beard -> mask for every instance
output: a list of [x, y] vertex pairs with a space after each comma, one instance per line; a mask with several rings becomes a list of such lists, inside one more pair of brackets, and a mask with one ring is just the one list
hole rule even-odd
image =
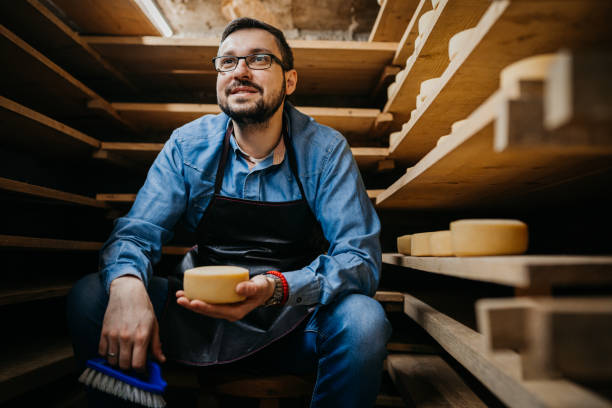
[[272, 116], [284, 102], [286, 91], [285, 77], [283, 72], [282, 86], [277, 94], [271, 96], [270, 101], [265, 101], [263, 97], [256, 101], [254, 106], [242, 109], [233, 109], [228, 102], [228, 98], [233, 88], [240, 86], [247, 86], [256, 88], [261, 94], [263, 90], [258, 86], [248, 81], [238, 81], [232, 84], [232, 86], [227, 88], [225, 92], [225, 97], [223, 101], [218, 96], [218, 104], [223, 112], [238, 124], [243, 125], [262, 125], [268, 122]]

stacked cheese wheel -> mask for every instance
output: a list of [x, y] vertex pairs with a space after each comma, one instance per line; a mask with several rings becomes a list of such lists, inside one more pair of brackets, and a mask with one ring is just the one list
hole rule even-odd
[[245, 297], [238, 295], [235, 290], [237, 284], [241, 282], [249, 279], [249, 271], [245, 268], [234, 266], [223, 266], [204, 266], [191, 269], [185, 271], [183, 280], [185, 295], [189, 300], [198, 299], [210, 304], [229, 303], [241, 302]]
[[402, 236], [397, 239], [398, 252], [408, 255], [417, 256], [482, 256], [505, 255], [515, 255], [524, 253], [527, 249], [528, 241], [528, 229], [526, 224], [518, 220], [498, 219], [466, 219], [452, 222], [450, 226], [450, 230], [420, 233]]

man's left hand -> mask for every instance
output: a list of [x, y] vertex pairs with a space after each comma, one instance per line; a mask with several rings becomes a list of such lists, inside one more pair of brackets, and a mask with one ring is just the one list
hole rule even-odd
[[239, 303], [225, 304], [210, 304], [200, 300], [189, 300], [185, 295], [183, 290], [176, 291], [177, 303], [181, 306], [190, 310], [210, 317], [224, 319], [234, 322], [241, 319], [258, 306], [262, 305], [271, 297], [274, 292], [274, 283], [262, 275], [256, 275], [248, 281], [239, 283], [236, 287], [236, 293], [247, 298]]

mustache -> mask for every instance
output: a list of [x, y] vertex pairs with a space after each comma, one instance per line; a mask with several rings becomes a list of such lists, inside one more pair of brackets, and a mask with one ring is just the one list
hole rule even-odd
[[236, 88], [243, 86], [246, 86], [251, 87], [255, 89], [261, 93], [263, 93], [263, 89], [257, 85], [249, 81], [245, 80], [239, 80], [241, 81], [236, 81], [231, 84], [225, 91], [226, 95], [230, 95], [232, 91]]

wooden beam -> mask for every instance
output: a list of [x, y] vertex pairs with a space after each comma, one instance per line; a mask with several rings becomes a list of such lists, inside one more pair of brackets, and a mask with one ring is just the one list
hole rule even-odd
[[416, 257], [390, 253], [384, 253], [383, 258], [384, 263], [398, 265], [417, 270], [461, 278], [524, 288], [546, 286], [574, 286], [603, 285], [612, 283], [612, 257], [602, 256], [542, 256], [536, 255], [514, 256], [472, 257]]
[[449, 317], [414, 297], [406, 293], [404, 307], [405, 313], [426, 330], [444, 349], [477, 378], [507, 406], [519, 408], [568, 407], [586, 406], [593, 407], [611, 407], [612, 403], [589, 390], [564, 379], [529, 381], [521, 379], [521, 364], [519, 354], [510, 351], [491, 353], [487, 348], [483, 336]]
[[387, 357], [387, 369], [394, 384], [405, 400], [410, 402], [410, 407], [421, 408], [452, 407], [464, 407], [483, 408], [487, 406], [480, 399], [462, 379], [440, 356], [432, 355], [392, 354]]
[[108, 206], [103, 202], [97, 201], [96, 199], [76, 194], [64, 192], [59, 190], [49, 188], [26, 183], [6, 178], [0, 177], [0, 189], [4, 190], [11, 191], [33, 196], [47, 198], [64, 202], [99, 208], [107, 208]]
[[65, 296], [69, 291], [73, 284], [57, 284], [42, 287], [38, 287], [23, 289], [4, 289], [0, 290], [0, 305], [15, 304]]
[[385, 0], [381, 6], [369, 37], [369, 41], [385, 41], [398, 42], [401, 38], [404, 31], [417, 7], [419, 0]]

